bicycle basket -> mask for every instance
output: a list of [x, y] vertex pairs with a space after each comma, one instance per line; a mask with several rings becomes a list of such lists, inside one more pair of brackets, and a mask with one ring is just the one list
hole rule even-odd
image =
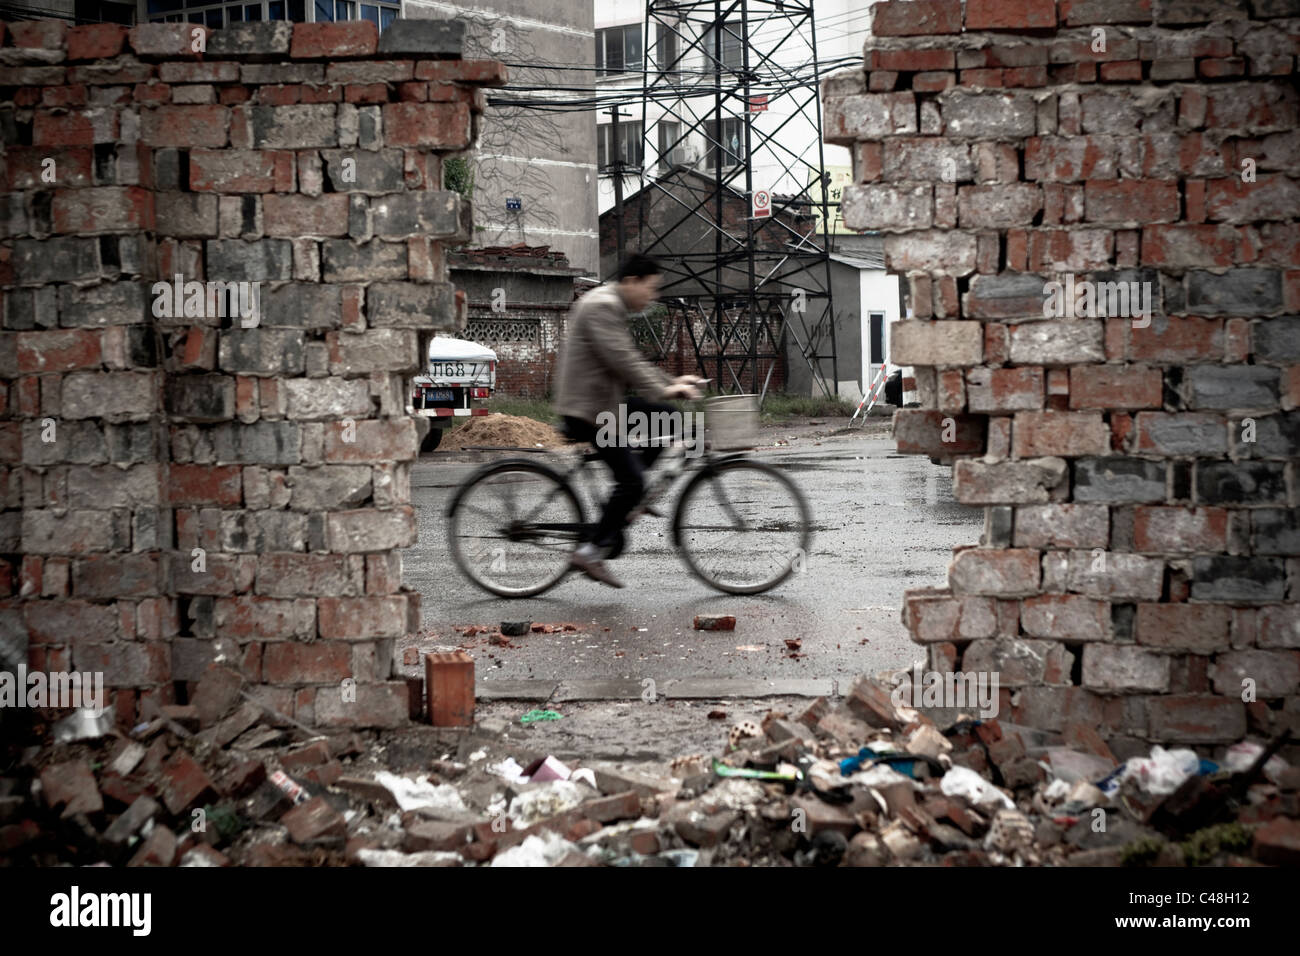
[[752, 448], [758, 444], [759, 405], [758, 395], [752, 394], [739, 394], [713, 397], [705, 400], [705, 415], [706, 435], [714, 449], [729, 450]]

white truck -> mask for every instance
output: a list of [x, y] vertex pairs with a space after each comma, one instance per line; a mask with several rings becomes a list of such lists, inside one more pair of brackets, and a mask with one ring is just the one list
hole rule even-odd
[[431, 452], [439, 445], [443, 431], [450, 426], [455, 417], [488, 414], [487, 409], [471, 407], [474, 400], [490, 398], [495, 388], [497, 356], [493, 349], [465, 340], [439, 336], [431, 339], [426, 374], [414, 376], [412, 403], [414, 413], [429, 419], [430, 429], [421, 444], [421, 452]]

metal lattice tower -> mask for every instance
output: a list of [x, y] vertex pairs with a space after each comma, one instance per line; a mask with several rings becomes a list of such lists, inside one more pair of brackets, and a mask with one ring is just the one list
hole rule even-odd
[[[812, 0], [648, 0], [645, 21], [645, 76], [641, 98], [644, 157], [654, 151], [668, 158], [657, 174], [642, 168], [636, 210], [616, 209], [621, 246], [657, 257], [666, 269], [661, 300], [670, 307], [667, 328], [690, 337], [698, 370], [726, 391], [766, 391], [774, 367], [782, 360], [788, 336], [826, 395], [833, 395], [838, 377], [831, 292], [830, 250], [818, 81], [819, 69]], [[771, 212], [765, 219], [749, 217], [755, 191], [767, 191]], [[703, 141], [704, 153], [697, 157], [685, 151]]]

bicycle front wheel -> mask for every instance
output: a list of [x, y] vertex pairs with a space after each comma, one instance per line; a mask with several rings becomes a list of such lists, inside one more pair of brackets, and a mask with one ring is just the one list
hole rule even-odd
[[507, 460], [481, 468], [458, 490], [448, 509], [448, 540], [456, 565], [474, 584], [491, 593], [508, 598], [530, 597], [544, 592], [560, 581], [569, 570], [569, 558], [581, 539], [584, 524], [581, 504], [566, 481], [550, 468], [535, 462]]
[[811, 536], [811, 511], [799, 488], [776, 468], [747, 459], [738, 458], [707, 464], [690, 480], [679, 499], [673, 522], [674, 541], [692, 574], [715, 589], [732, 594], [757, 594], [775, 587], [806, 562]]

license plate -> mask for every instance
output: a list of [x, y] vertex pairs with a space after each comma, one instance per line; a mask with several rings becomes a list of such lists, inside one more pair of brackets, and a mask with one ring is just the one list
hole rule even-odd
[[454, 392], [450, 389], [425, 389], [424, 396], [426, 402], [433, 401], [454, 401]]
[[475, 362], [455, 361], [430, 361], [430, 375], [435, 376], [440, 376], [461, 378], [466, 377], [475, 377], [478, 373], [478, 366]]

